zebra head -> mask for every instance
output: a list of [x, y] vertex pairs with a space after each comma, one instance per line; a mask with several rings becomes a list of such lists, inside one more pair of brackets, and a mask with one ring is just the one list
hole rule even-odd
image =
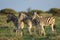
[[8, 14], [7, 18], [8, 16], [7, 21], [8, 24], [11, 20], [12, 22], [12, 15], [10, 14]]
[[7, 18], [7, 22], [8, 24], [11, 20], [13, 22], [15, 27], [14, 31], [15, 33], [18, 28], [18, 19], [14, 14], [10, 14], [6, 17], [9, 17]]
[[7, 19], [7, 23], [9, 23], [11, 21], [15, 21], [16, 18], [15, 15], [11, 14], [8, 14]]
[[37, 17], [41, 17], [36, 13], [38, 12], [34, 12], [32, 18], [33, 20], [39, 18]]
[[19, 20], [21, 21], [28, 16], [26, 14], [25, 12], [20, 12], [19, 15]]

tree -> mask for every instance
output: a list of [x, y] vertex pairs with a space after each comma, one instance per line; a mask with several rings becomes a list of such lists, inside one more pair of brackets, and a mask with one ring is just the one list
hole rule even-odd
[[60, 9], [56, 8], [52, 8], [48, 11], [51, 13], [56, 16], [60, 16]]
[[29, 8], [28, 7], [27, 12], [31, 12], [31, 8]]
[[0, 14], [1, 13], [7, 14], [12, 13], [14, 14], [19, 13], [14, 10], [9, 8], [5, 8], [5, 9], [0, 10]]

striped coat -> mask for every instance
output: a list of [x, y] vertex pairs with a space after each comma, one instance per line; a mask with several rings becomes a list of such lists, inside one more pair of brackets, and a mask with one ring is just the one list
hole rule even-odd
[[19, 18], [18, 23], [21, 29], [23, 30], [24, 26], [25, 23], [28, 27], [28, 30], [31, 36], [32, 32], [31, 31], [32, 26], [32, 22], [30, 17], [24, 12], [22, 12], [19, 14]]
[[37, 19], [37, 21], [38, 27], [40, 31], [38, 32], [45, 35], [45, 31], [44, 27], [46, 26], [50, 26], [52, 30], [52, 31], [56, 31], [54, 30], [55, 26], [55, 18], [52, 16], [45, 17], [41, 16], [39, 16], [35, 11], [34, 14], [32, 18], [33, 20], [36, 19]]

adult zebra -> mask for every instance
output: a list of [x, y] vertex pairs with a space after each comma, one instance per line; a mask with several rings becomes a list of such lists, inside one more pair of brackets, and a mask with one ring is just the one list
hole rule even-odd
[[14, 32], [17, 32], [18, 28], [18, 19], [14, 14], [10, 13], [11, 14], [8, 14], [7, 18], [7, 22], [8, 24], [11, 20], [12, 21], [15, 27]]
[[[32, 28], [32, 24], [31, 17], [28, 16], [26, 12], [21, 12], [19, 13], [19, 17], [18, 21], [19, 19], [18, 23], [20, 27], [20, 29], [23, 30], [24, 26], [25, 23], [28, 27], [28, 30], [31, 36], [32, 34], [31, 30]], [[22, 35], [22, 31], [21, 32]]]
[[45, 17], [41, 16], [39, 16], [36, 12], [32, 13], [34, 14], [32, 18], [33, 20], [36, 19], [37, 19], [38, 23], [38, 26], [40, 27], [38, 27], [40, 31], [38, 32], [41, 34], [45, 35], [45, 31], [44, 28], [45, 26], [49, 26], [49, 24], [52, 30], [53, 33], [55, 30], [55, 18], [52, 16]]

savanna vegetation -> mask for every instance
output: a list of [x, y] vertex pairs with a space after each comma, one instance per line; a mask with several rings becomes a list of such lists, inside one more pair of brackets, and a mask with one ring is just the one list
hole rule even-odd
[[56, 32], [54, 33], [52, 33], [50, 27], [45, 27], [46, 35], [47, 36], [40, 36], [37, 34], [33, 32], [33, 34], [34, 35], [30, 36], [26, 25], [23, 31], [24, 32], [24, 36], [22, 37], [21, 38], [20, 33], [16, 34], [16, 33], [12, 31], [14, 27], [14, 26], [13, 22], [8, 23], [6, 22], [7, 18], [7, 16], [10, 12], [11, 13], [17, 16], [17, 18], [19, 14], [20, 13], [14, 10], [9, 8], [4, 8], [6, 9], [1, 9], [0, 12], [0, 40], [60, 40], [60, 9], [58, 8], [51, 8], [51, 9], [47, 11], [39, 10], [35, 9], [37, 10], [33, 9], [32, 11], [29, 7], [27, 11], [28, 13], [28, 15], [32, 16], [32, 12], [38, 12], [38, 14], [44, 16], [44, 17], [47, 16], [54, 16], [56, 20]]

